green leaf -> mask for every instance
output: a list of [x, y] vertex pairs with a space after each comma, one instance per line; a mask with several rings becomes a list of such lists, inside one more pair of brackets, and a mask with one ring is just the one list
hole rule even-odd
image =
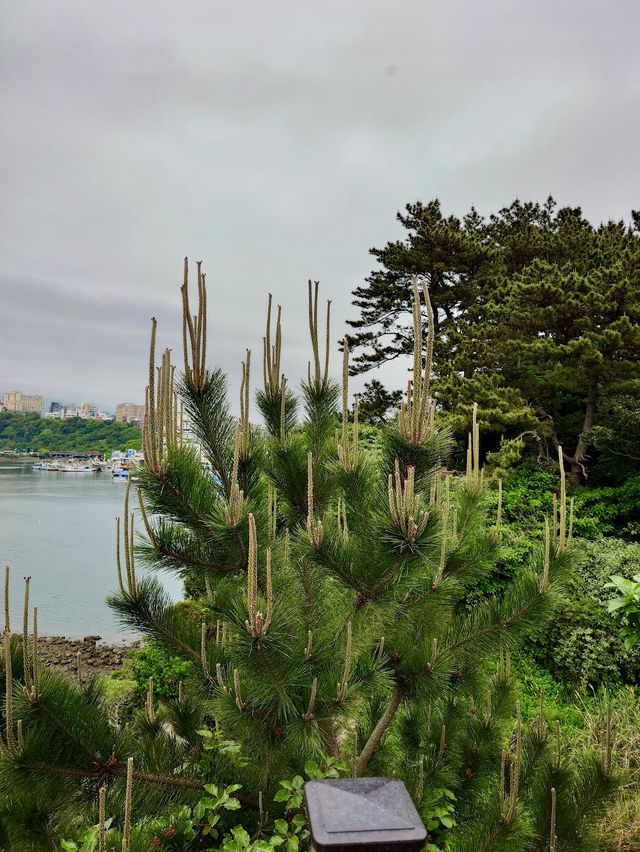
[[248, 832], [241, 826], [237, 826], [232, 829], [232, 833], [235, 839], [244, 847], [248, 846], [250, 842], [250, 836]]
[[288, 825], [285, 819], [277, 819], [274, 824], [274, 826], [278, 834], [285, 837], [288, 833]]
[[299, 844], [299, 840], [297, 836], [294, 836], [289, 838], [286, 845], [287, 852], [297, 852]]
[[278, 802], [282, 802], [287, 801], [290, 795], [290, 791], [283, 789], [277, 791], [274, 797], [274, 801]]

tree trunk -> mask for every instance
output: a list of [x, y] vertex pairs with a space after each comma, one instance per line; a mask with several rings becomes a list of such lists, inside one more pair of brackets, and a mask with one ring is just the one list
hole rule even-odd
[[573, 487], [579, 487], [584, 484], [587, 475], [584, 463], [588, 446], [584, 436], [594, 425], [597, 406], [597, 383], [594, 376], [589, 376], [589, 382], [586, 405], [584, 422], [573, 457], [570, 461], [570, 480]]

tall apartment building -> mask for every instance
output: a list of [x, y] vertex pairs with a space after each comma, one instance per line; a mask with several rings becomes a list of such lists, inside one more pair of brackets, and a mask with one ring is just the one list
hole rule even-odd
[[145, 412], [145, 406], [132, 403], [121, 403], [116, 406], [115, 421], [117, 422], [140, 422], [143, 420]]
[[4, 393], [3, 398], [3, 404], [6, 410], [22, 412], [33, 412], [41, 414], [44, 410], [44, 398], [39, 395], [26, 395], [19, 391]]

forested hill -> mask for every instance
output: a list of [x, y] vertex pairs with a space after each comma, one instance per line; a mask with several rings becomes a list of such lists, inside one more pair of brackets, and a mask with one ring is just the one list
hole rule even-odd
[[32, 451], [42, 454], [50, 452], [82, 452], [97, 451], [110, 454], [114, 450], [130, 448], [141, 448], [141, 430], [134, 425], [111, 421], [89, 420], [75, 418], [67, 420], [45, 419], [36, 414], [24, 414], [17, 412], [0, 412], [0, 452], [8, 450], [21, 452]]

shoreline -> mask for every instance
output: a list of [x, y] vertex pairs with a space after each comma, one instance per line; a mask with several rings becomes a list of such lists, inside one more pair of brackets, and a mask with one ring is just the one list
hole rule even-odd
[[85, 681], [94, 676], [102, 676], [110, 674], [121, 668], [128, 652], [141, 646], [141, 640], [124, 640], [121, 644], [110, 642], [103, 642], [99, 636], [87, 636], [82, 639], [72, 639], [62, 636], [38, 637], [38, 657], [41, 662], [77, 679], [79, 664], [80, 670], [80, 680]]

